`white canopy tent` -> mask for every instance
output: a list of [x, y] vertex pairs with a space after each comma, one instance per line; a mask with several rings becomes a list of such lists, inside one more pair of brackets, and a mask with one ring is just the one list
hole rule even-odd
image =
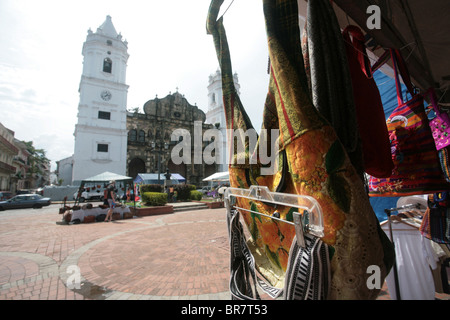
[[224, 183], [229, 184], [229, 172], [227, 171], [225, 172], [219, 172], [213, 174], [213, 175], [206, 177], [208, 178], [203, 179], [204, 182], [208, 182], [209, 187], [211, 188], [215, 186], [221, 184], [219, 183]]
[[117, 183], [123, 183], [124, 188], [127, 184], [132, 191], [133, 189], [133, 180], [131, 177], [125, 176], [110, 172], [107, 171], [102, 173], [82, 180], [79, 187], [77, 197], [75, 201], [76, 204], [78, 202], [83, 189], [86, 184], [103, 183], [108, 183], [113, 180]]
[[225, 172], [219, 172], [215, 173], [212, 175], [206, 178], [202, 180], [208, 182], [211, 181], [229, 181], [229, 172], [227, 171]]
[[85, 183], [92, 182], [108, 182], [113, 180], [117, 182], [119, 181], [123, 181], [134, 180], [130, 177], [121, 175], [106, 171], [102, 173], [89, 178], [84, 179], [81, 181]]

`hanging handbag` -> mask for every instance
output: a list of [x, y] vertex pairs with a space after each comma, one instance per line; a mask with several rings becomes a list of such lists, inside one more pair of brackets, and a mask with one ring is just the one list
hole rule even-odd
[[430, 121], [430, 126], [432, 131], [433, 137], [438, 153], [440, 163], [443, 174], [447, 182], [450, 182], [450, 173], [449, 152], [448, 147], [450, 143], [450, 117], [446, 112], [442, 113], [439, 108], [435, 92], [433, 88], [431, 88], [428, 93], [432, 107], [436, 115], [437, 116]]
[[353, 93], [355, 102], [355, 106], [359, 131], [362, 142], [363, 158], [364, 168], [365, 172], [372, 176], [380, 178], [386, 178], [391, 176], [394, 165], [391, 156], [391, 151], [388, 131], [382, 102], [378, 88], [373, 78], [370, 63], [366, 51], [364, 40], [364, 36], [360, 28], [350, 25], [344, 29], [343, 35], [352, 81]]
[[438, 151], [450, 145], [450, 118], [448, 114], [444, 112], [441, 112], [439, 107], [437, 103], [436, 95], [434, 89], [429, 89], [428, 93], [432, 107], [436, 115], [434, 119], [430, 120], [430, 125], [435, 144]]
[[[380, 281], [385, 278], [393, 262], [392, 245], [379, 227], [378, 221], [367, 197], [363, 182], [355, 169], [334, 129], [316, 109], [310, 97], [300, 43], [297, 0], [280, 1], [263, 0], [270, 61], [270, 73], [269, 88], [263, 112], [263, 130], [268, 130], [266, 134], [261, 134], [257, 146], [253, 147], [243, 138], [245, 148], [239, 150], [234, 144], [230, 144], [230, 185], [234, 188], [249, 189], [251, 185], [266, 186], [272, 191], [308, 196], [315, 199], [323, 210], [324, 236], [319, 239], [307, 239], [306, 251], [298, 250], [293, 243], [295, 232], [294, 226], [280, 223], [253, 213], [258, 212], [292, 222], [292, 212], [287, 209], [243, 199], [236, 199], [237, 212], [228, 214], [231, 250], [231, 272], [230, 287], [233, 297], [243, 299], [257, 299], [256, 287], [265, 287], [260, 281], [268, 283], [270, 288], [276, 287], [274, 282], [285, 283], [285, 299], [311, 297], [333, 299], [376, 299], [380, 290], [367, 285], [371, 274], [366, 273], [369, 267], [378, 266]], [[222, 75], [222, 87], [227, 129], [234, 132], [254, 129], [234, 87], [231, 60], [222, 17], [217, 19], [223, 0], [211, 0], [207, 23], [207, 32], [212, 34]], [[302, 260], [308, 261], [309, 281], [321, 284], [328, 283], [326, 294], [309, 294], [310, 286], [296, 286]], [[278, 162], [273, 173], [262, 172], [267, 167], [261, 160], [259, 150], [273, 144], [279, 145]], [[329, 1], [310, 1], [307, 3], [331, 18], [324, 21], [317, 19], [315, 23], [331, 23], [337, 21]], [[238, 222], [240, 218], [244, 221], [250, 236], [248, 242]], [[326, 255], [319, 247], [329, 249], [330, 260], [328, 265]], [[280, 132], [278, 137], [273, 136], [272, 131]], [[250, 162], [256, 153], [256, 163]], [[268, 140], [261, 140], [264, 135]], [[319, 266], [324, 266], [321, 272]]]
[[[383, 178], [369, 177], [369, 196], [397, 197], [401, 196], [434, 193], [449, 189], [450, 184], [446, 182], [441, 169], [438, 155], [423, 103], [424, 99], [421, 94], [414, 94], [410, 78], [404, 61], [399, 51], [395, 49], [390, 49], [390, 54], [392, 59], [397, 93], [398, 106], [392, 113], [386, 121], [390, 138], [392, 158], [395, 166], [390, 178]], [[400, 73], [412, 97], [409, 101], [404, 102], [399, 77]]]

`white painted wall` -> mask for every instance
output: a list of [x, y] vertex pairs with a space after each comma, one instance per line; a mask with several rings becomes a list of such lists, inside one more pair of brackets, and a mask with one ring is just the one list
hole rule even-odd
[[[80, 99], [78, 109], [77, 122], [74, 133], [75, 141], [72, 181], [76, 183], [84, 179], [103, 172], [108, 171], [123, 175], [126, 174], [127, 135], [126, 124], [126, 111], [128, 87], [126, 83], [126, 68], [129, 55], [127, 51], [127, 42], [122, 40], [122, 36], [115, 31], [111, 18], [108, 15], [105, 21], [94, 34], [90, 29], [82, 50], [83, 58], [83, 69], [79, 87]], [[109, 58], [112, 62], [111, 74], [103, 71], [103, 63], [105, 58]], [[104, 100], [101, 95], [106, 89], [111, 95], [110, 100]], [[98, 152], [98, 144], [107, 145], [107, 152]], [[99, 118], [99, 112], [109, 113], [110, 119]]]

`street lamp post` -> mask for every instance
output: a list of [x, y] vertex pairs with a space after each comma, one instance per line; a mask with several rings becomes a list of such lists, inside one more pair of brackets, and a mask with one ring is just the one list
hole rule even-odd
[[163, 151], [163, 147], [167, 152], [169, 145], [167, 142], [162, 143], [162, 139], [159, 144], [155, 141], [152, 141], [151, 143], [152, 149], [158, 153], [158, 184], [160, 184], [161, 165], [161, 154]]

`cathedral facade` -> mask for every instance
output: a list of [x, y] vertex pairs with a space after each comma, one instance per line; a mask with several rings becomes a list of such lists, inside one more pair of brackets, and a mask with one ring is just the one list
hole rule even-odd
[[[139, 173], [164, 173], [168, 170], [172, 173], [177, 173], [186, 178], [186, 183], [198, 186], [203, 185], [202, 179], [217, 172], [217, 163], [207, 164], [203, 161], [197, 164], [193, 159], [203, 156], [199, 154], [210, 141], [203, 141], [203, 136], [206, 130], [212, 129], [214, 125], [205, 123], [206, 117], [205, 113], [196, 106], [191, 105], [178, 91], [161, 99], [157, 97], [146, 102], [143, 107], [145, 113], [133, 112], [127, 112], [127, 129], [128, 133], [127, 144], [127, 175], [134, 178]], [[188, 161], [174, 161], [173, 153], [176, 146], [180, 144], [183, 139], [189, 139], [189, 149], [187, 157]], [[186, 134], [182, 137], [172, 136], [173, 133], [182, 129]], [[201, 148], [195, 143], [201, 141]]]
[[[134, 178], [140, 173], [164, 173], [168, 170], [172, 173], [178, 173], [186, 179], [186, 183], [200, 186], [204, 184], [202, 180], [218, 171], [220, 161], [209, 164], [202, 160], [202, 152], [209, 141], [203, 141], [204, 132], [215, 127], [207, 123], [205, 113], [196, 106], [191, 105], [178, 91], [163, 98], [156, 98], [148, 101], [143, 105], [144, 113], [127, 111], [127, 96], [129, 87], [126, 83], [126, 72], [128, 55], [128, 43], [114, 27], [111, 17], [107, 16], [103, 24], [99, 26], [95, 32], [89, 29], [82, 51], [83, 59], [83, 68], [79, 88], [80, 98], [74, 134], [75, 140], [74, 155], [57, 162], [58, 177], [63, 179], [65, 184], [77, 185], [84, 179], [108, 171]], [[186, 138], [190, 142], [188, 147], [183, 150], [184, 162], [177, 161], [171, 154], [181, 141], [186, 142]], [[183, 129], [184, 137], [171, 139], [172, 133]], [[218, 92], [217, 99], [221, 99]]]

